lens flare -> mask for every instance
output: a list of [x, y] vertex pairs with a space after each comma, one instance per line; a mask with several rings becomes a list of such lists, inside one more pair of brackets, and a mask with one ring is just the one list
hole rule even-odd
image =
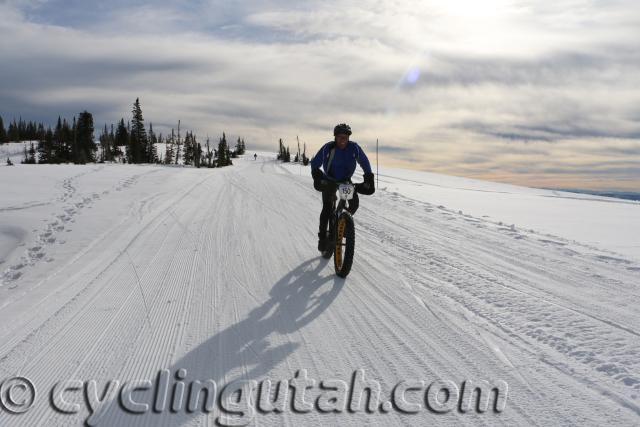
[[406, 74], [405, 79], [407, 83], [412, 85], [416, 84], [419, 79], [420, 75], [420, 70], [418, 67], [414, 66], [410, 68]]

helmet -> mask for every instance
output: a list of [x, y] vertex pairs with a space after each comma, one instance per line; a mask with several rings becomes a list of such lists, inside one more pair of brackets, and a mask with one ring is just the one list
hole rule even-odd
[[339, 134], [344, 134], [351, 135], [352, 133], [350, 126], [344, 123], [343, 123], [336, 125], [334, 128], [334, 136], [338, 135]]

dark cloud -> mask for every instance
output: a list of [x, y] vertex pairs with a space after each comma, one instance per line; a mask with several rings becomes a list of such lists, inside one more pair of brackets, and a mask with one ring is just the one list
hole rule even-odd
[[410, 152], [413, 150], [411, 148], [407, 147], [403, 147], [388, 145], [379, 145], [378, 151], [385, 153], [405, 153]]
[[[546, 87], [564, 87], [578, 85], [583, 81], [594, 82], [613, 83], [620, 73], [637, 69], [640, 64], [640, 49], [625, 43], [618, 45], [604, 45], [592, 47], [590, 51], [558, 51], [538, 57], [522, 59], [499, 56], [487, 56], [475, 57], [432, 52], [429, 59], [424, 65], [417, 84], [431, 86], [468, 86], [492, 83], [503, 85], [540, 85]], [[616, 76], [608, 72], [613, 68], [617, 71]]]

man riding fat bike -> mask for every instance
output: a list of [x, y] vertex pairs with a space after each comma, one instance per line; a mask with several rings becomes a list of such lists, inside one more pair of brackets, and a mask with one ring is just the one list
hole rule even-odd
[[[349, 137], [352, 133], [349, 125], [342, 123], [334, 127], [334, 141], [327, 142], [316, 154], [311, 161], [311, 171], [314, 182], [314, 188], [322, 193], [323, 206], [320, 216], [318, 250], [324, 251], [328, 240], [327, 228], [332, 209], [333, 199], [337, 189], [337, 182], [349, 181], [356, 169], [356, 162], [360, 165], [364, 172], [364, 182], [356, 185], [356, 191], [349, 203], [347, 210], [353, 215], [358, 208], [359, 204], [358, 194], [370, 195], [375, 192], [374, 179], [369, 160], [363, 150], [355, 141], [350, 141]], [[323, 168], [324, 172], [319, 168]]]

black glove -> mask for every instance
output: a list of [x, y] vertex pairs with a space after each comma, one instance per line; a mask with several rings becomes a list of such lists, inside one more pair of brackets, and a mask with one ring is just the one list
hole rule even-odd
[[316, 169], [311, 169], [311, 173], [314, 180], [319, 180], [323, 178], [323, 172], [318, 168], [314, 168]]
[[319, 169], [312, 169], [311, 172], [314, 182], [314, 188], [318, 191], [322, 191], [322, 183], [324, 176], [323, 172]]
[[362, 183], [356, 184], [356, 191], [361, 194], [366, 195], [370, 195], [374, 194], [375, 190], [374, 179], [374, 173], [364, 173], [364, 182]]

